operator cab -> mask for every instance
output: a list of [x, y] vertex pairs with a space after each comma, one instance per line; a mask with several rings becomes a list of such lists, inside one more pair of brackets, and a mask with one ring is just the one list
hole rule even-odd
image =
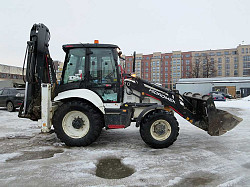
[[120, 85], [121, 85], [122, 78], [120, 72], [119, 61], [119, 57], [121, 53], [118, 46], [109, 44], [98, 44], [73, 44], [63, 45], [63, 49], [66, 54], [62, 75], [61, 82], [59, 86], [59, 93], [67, 90], [78, 89], [88, 89], [94, 91], [102, 99], [104, 103], [117, 102], [121, 102], [122, 89]]

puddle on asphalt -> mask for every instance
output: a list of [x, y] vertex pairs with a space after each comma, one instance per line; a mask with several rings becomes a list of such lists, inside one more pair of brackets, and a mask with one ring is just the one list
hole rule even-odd
[[202, 172], [196, 172], [189, 174], [190, 175], [186, 177], [180, 181], [181, 182], [173, 186], [202, 186], [210, 184], [212, 182], [218, 178], [215, 174], [210, 173], [201, 171]]
[[250, 163], [245, 163], [247, 164], [245, 164], [241, 166], [247, 169], [250, 169]]
[[129, 167], [125, 165], [121, 162], [121, 159], [115, 158], [105, 158], [100, 160], [96, 166], [96, 176], [107, 179], [119, 179], [127, 177], [131, 175], [135, 172], [134, 169]]
[[56, 149], [58, 150], [52, 150], [36, 151], [24, 151], [22, 155], [14, 157], [15, 158], [11, 158], [7, 160], [5, 161], [7, 162], [17, 162], [22, 161], [33, 160], [49, 158], [53, 157], [56, 153], [61, 153], [65, 152], [61, 149]]

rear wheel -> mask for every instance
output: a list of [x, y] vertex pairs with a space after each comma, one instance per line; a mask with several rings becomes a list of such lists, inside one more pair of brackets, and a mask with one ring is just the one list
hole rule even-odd
[[95, 141], [99, 136], [101, 132], [103, 125], [103, 115], [88, 103], [76, 101], [72, 101], [65, 103], [56, 110], [53, 117], [53, 125], [58, 138], [68, 146], [85, 146], [89, 145]]
[[10, 112], [16, 111], [15, 110], [15, 108], [12, 102], [10, 101], [8, 101], [6, 105], [7, 110]]
[[140, 133], [143, 140], [143, 141], [151, 147], [156, 148], [164, 148], [168, 147], [173, 144], [173, 142], [177, 140], [177, 136], [179, 135], [179, 128], [178, 123], [176, 119], [171, 113], [161, 110], [157, 110], [145, 116], [140, 126]]

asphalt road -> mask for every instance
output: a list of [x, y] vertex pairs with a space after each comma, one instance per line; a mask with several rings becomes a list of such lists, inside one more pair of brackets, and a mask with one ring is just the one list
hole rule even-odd
[[221, 137], [211, 137], [203, 131], [193, 126], [184, 120], [178, 117], [180, 125], [180, 134], [176, 142], [170, 147], [166, 149], [153, 149], [147, 146], [142, 140], [140, 136], [139, 131], [134, 125], [126, 129], [103, 131], [99, 139], [94, 143], [87, 147], [67, 147], [57, 139], [55, 134], [40, 134], [40, 128], [37, 123], [26, 119], [19, 119], [16, 112], [10, 113], [5, 110], [0, 108], [0, 186], [115, 186], [228, 186], [250, 186], [250, 149], [249, 110], [236, 108], [227, 108], [225, 109], [243, 118], [243, 122], [234, 129]]

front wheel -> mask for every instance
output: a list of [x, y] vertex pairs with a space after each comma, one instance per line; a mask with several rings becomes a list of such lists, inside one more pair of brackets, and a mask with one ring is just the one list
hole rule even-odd
[[58, 138], [68, 146], [85, 146], [89, 145], [95, 141], [99, 136], [101, 132], [103, 125], [103, 117], [101, 113], [87, 102], [71, 101], [66, 103], [65, 103], [56, 110], [53, 117], [53, 125]]
[[168, 147], [173, 144], [173, 142], [177, 140], [177, 136], [179, 135], [179, 128], [178, 123], [176, 119], [171, 113], [161, 110], [157, 110], [155, 111], [150, 113], [145, 116], [140, 126], [140, 134], [144, 142], [150, 146], [150, 147], [157, 148], [164, 148]]

